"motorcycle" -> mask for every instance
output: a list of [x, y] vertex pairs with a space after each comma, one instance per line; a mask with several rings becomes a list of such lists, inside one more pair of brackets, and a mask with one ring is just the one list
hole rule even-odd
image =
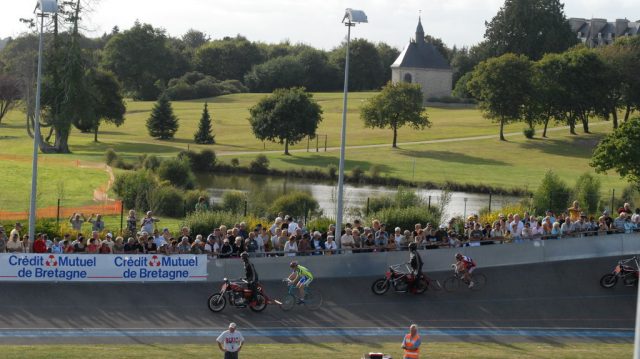
[[[624, 260], [620, 260], [612, 272], [601, 277], [600, 281], [600, 285], [605, 288], [611, 288], [615, 286], [620, 278], [626, 286], [638, 285], [638, 281], [640, 273], [640, 264], [637, 256]], [[635, 267], [634, 267], [629, 264], [635, 264]]]
[[263, 286], [258, 281], [256, 284], [257, 292], [254, 297], [253, 291], [247, 287], [247, 281], [243, 280], [240, 282], [231, 281], [225, 277], [219, 293], [212, 294], [208, 299], [208, 306], [210, 310], [217, 313], [221, 311], [226, 307], [227, 303], [237, 308], [245, 308], [248, 306], [253, 312], [260, 312], [264, 310], [271, 301], [264, 291]]
[[[390, 266], [384, 277], [373, 282], [371, 289], [375, 295], [383, 295], [388, 291], [390, 287], [393, 287], [396, 292], [408, 292], [410, 284], [416, 280], [414, 275], [411, 274], [411, 269], [407, 263]], [[440, 283], [436, 280], [432, 280], [422, 274], [421, 278], [413, 287], [411, 291], [416, 294], [421, 294], [425, 292], [429, 286], [436, 290], [442, 289]], [[406, 272], [400, 269], [405, 266]]]

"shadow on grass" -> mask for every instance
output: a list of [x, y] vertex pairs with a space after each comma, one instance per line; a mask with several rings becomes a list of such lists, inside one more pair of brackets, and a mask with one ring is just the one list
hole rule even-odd
[[[292, 155], [290, 156], [284, 156], [280, 157], [284, 163], [302, 167], [309, 166], [315, 166], [323, 168], [326, 168], [331, 165], [339, 166], [339, 161], [338, 157], [317, 155], [303, 156], [305, 157]], [[389, 172], [391, 169], [389, 166], [376, 163], [375, 157], [372, 157], [372, 162], [367, 161], [345, 160], [345, 170], [353, 169], [356, 166], [365, 171], [369, 170], [372, 165], [378, 165], [381, 173]]]
[[105, 151], [110, 148], [117, 148], [117, 153], [151, 153], [155, 154], [162, 153], [174, 153], [179, 150], [176, 146], [164, 145], [160, 143], [139, 143], [117, 142], [111, 142], [107, 143], [99, 142], [98, 143], [92, 142], [88, 144], [75, 144], [71, 145], [71, 150], [74, 152], [88, 152]]
[[471, 156], [466, 154], [447, 151], [427, 150], [409, 150], [399, 149], [398, 153], [404, 156], [414, 158], [427, 158], [434, 159], [446, 162], [452, 162], [465, 164], [484, 165], [507, 165], [507, 163], [502, 161], [490, 158], [486, 158]]
[[535, 138], [519, 144], [521, 148], [531, 150], [538, 150], [551, 155], [576, 157], [586, 159], [591, 157], [593, 151], [603, 136], [603, 134], [591, 134], [587, 135], [580, 135], [568, 137], [556, 138]]

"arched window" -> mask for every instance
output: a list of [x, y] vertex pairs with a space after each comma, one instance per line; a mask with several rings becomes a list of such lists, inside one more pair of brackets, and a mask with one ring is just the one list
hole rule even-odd
[[404, 82], [408, 83], [412, 83], [412, 75], [408, 73], [404, 75]]

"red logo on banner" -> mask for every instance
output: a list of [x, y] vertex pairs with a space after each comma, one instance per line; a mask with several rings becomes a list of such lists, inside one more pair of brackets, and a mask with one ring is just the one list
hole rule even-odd
[[59, 264], [58, 263], [55, 256], [52, 253], [51, 256], [50, 254], [45, 262], [45, 265], [48, 267], [55, 267]]
[[154, 267], [154, 266], [157, 267], [161, 266], [161, 263], [157, 255], [153, 255], [150, 260], [149, 262], [149, 266]]

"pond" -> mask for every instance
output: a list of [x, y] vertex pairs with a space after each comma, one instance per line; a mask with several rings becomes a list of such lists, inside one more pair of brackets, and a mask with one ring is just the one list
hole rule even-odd
[[[267, 208], [274, 199], [283, 194], [293, 191], [301, 191], [310, 193], [318, 202], [325, 216], [331, 218], [335, 217], [337, 202], [337, 183], [330, 183], [326, 181], [315, 181], [306, 179], [237, 174], [239, 175], [202, 175], [197, 177], [197, 182], [199, 187], [208, 191], [213, 202], [220, 203], [224, 192], [231, 190], [238, 190], [247, 193], [249, 207], [259, 202], [262, 208]], [[349, 220], [350, 209], [355, 208], [366, 208], [368, 198], [372, 198], [392, 195], [398, 190], [389, 187], [379, 186], [344, 184], [345, 192], [344, 199], [346, 220]], [[444, 218], [447, 219], [457, 215], [469, 215], [489, 206], [490, 195], [485, 194], [458, 192], [451, 192], [450, 204], [445, 208]], [[434, 206], [438, 206], [443, 192], [438, 190], [415, 189], [416, 193]], [[496, 210], [505, 205], [517, 202], [520, 198], [506, 195], [491, 195], [491, 209]]]

